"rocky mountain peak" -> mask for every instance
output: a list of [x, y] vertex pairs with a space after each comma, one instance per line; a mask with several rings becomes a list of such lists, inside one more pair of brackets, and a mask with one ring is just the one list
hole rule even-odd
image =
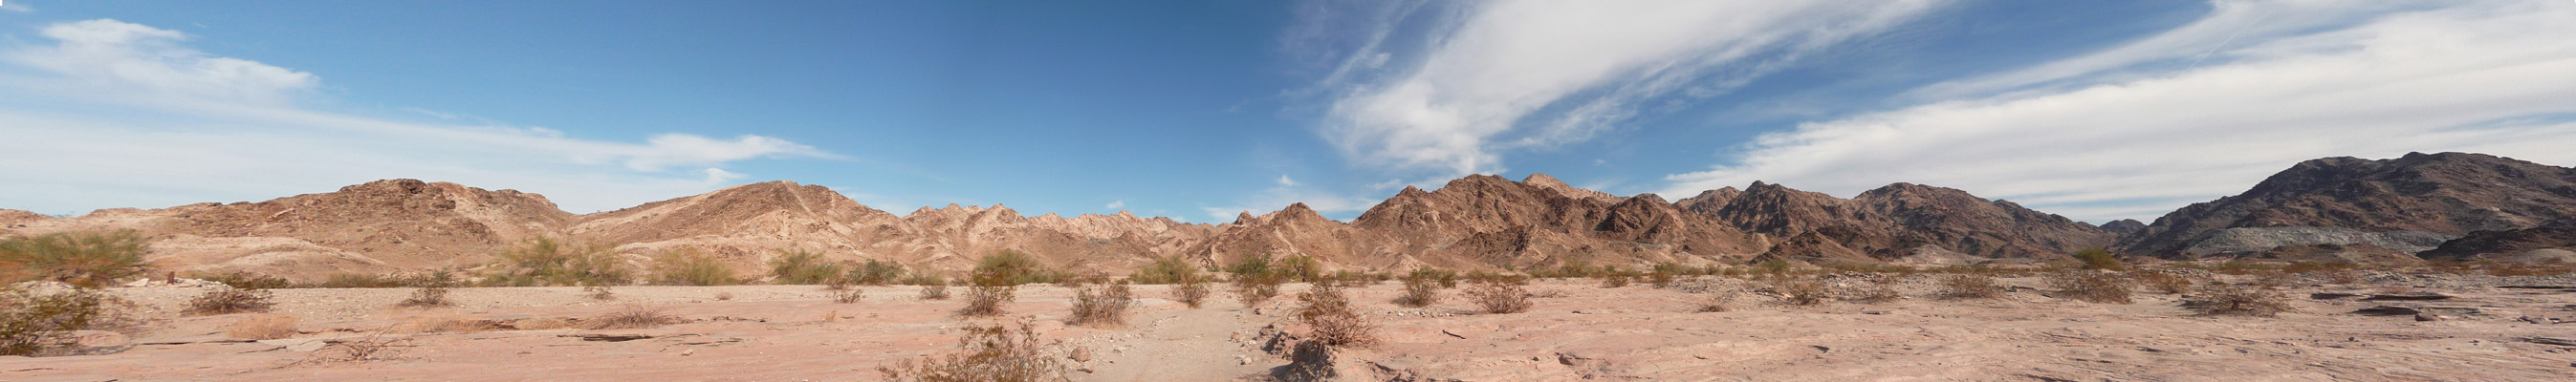
[[2398, 158], [2378, 160], [2344, 157], [2325, 158], [2301, 162], [2269, 177], [2242, 194], [2180, 208], [2121, 241], [2123, 251], [2173, 257], [2219, 230], [2267, 227], [2333, 227], [2375, 232], [2408, 231], [2455, 237], [2478, 231], [2530, 228], [2551, 220], [2576, 217], [2576, 169], [2538, 164], [2504, 157], [2467, 153], [2412, 153]]

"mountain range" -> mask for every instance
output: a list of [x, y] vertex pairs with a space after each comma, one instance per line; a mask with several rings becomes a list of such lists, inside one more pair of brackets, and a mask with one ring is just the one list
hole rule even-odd
[[1215, 225], [1128, 214], [1027, 217], [1003, 205], [926, 207], [901, 215], [871, 208], [824, 187], [781, 181], [755, 183], [607, 212], [572, 215], [538, 194], [405, 179], [369, 182], [330, 192], [243, 203], [203, 203], [160, 209], [107, 209], [68, 219], [0, 209], [0, 236], [106, 229], [132, 229], [154, 239], [149, 257], [162, 268], [182, 272], [250, 271], [306, 281], [344, 272], [387, 272], [481, 265], [522, 240], [544, 236], [608, 244], [637, 264], [662, 251], [694, 247], [750, 272], [784, 249], [812, 250], [843, 261], [887, 260], [918, 268], [952, 271], [970, 268], [978, 257], [1003, 250], [1021, 251], [1055, 267], [1081, 273], [1120, 274], [1167, 255], [1210, 266], [1264, 254], [1312, 256], [1330, 268], [1375, 272], [1419, 267], [1522, 270], [1578, 262], [1635, 268], [1657, 263], [1700, 265], [1770, 261], [1944, 265], [2048, 262], [2085, 248], [2108, 248], [2127, 256], [2400, 262], [2440, 259], [2567, 261], [2576, 236], [2576, 170], [2481, 154], [2442, 153], [2378, 160], [2343, 157], [2303, 161], [2238, 195], [2184, 207], [2150, 223], [2124, 219], [2097, 226], [1948, 188], [1896, 182], [1847, 199], [1763, 182], [1708, 191], [1676, 200], [1653, 194], [1622, 196], [1578, 188], [1540, 173], [1517, 180], [1473, 174], [1429, 191], [1408, 186], [1347, 223], [1326, 218], [1301, 203]]

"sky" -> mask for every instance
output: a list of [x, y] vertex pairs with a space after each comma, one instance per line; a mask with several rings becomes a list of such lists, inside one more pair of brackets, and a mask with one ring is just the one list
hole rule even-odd
[[1127, 1], [1093, 2], [901, 1], [493, 1], [377, 2], [0, 0], [0, 207], [67, 216], [97, 209], [267, 200], [383, 179], [410, 178], [540, 193], [572, 213], [606, 211], [771, 179], [826, 186], [874, 208], [902, 214], [924, 206], [1004, 204], [1026, 215], [1131, 213], [1216, 224], [1302, 202], [1332, 218], [1349, 220], [1408, 185], [1432, 190], [1464, 174], [1549, 175], [1583, 188], [1674, 199], [1759, 181], [1846, 197], [1898, 181], [1948, 187], [2082, 220], [2152, 219], [2181, 206], [2234, 194], [2299, 161], [2324, 157], [2392, 158], [2410, 152], [2475, 151], [2555, 165], [2576, 165], [2576, 63], [2576, 0], [2253, 0], [2177, 1], [1903, 0], [1640, 1]]

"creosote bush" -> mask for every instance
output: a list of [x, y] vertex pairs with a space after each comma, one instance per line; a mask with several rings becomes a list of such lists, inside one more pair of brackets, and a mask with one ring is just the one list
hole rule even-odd
[[1171, 290], [1175, 300], [1181, 302], [1191, 309], [1200, 309], [1211, 292], [1206, 276], [1194, 274], [1178, 280]]
[[51, 293], [4, 287], [0, 287], [0, 304], [0, 355], [36, 356], [47, 350], [75, 342], [71, 335], [74, 331], [100, 329], [113, 330], [140, 326], [140, 318], [131, 314], [137, 307], [106, 292], [83, 288]]
[[417, 307], [421, 308], [442, 307], [453, 305], [447, 296], [457, 282], [450, 271], [439, 270], [433, 272], [418, 282], [418, 289], [408, 298], [398, 303], [399, 307]]
[[967, 327], [958, 342], [959, 352], [904, 361], [876, 369], [888, 380], [910, 382], [1025, 382], [1066, 380], [1067, 367], [1046, 353], [1051, 344], [1040, 342], [1031, 325], [1024, 320], [1016, 330], [1000, 325]]
[[664, 251], [656, 255], [652, 265], [653, 283], [664, 285], [699, 286], [719, 286], [740, 284], [741, 280], [737, 278], [735, 270], [721, 261], [695, 248], [680, 248]]
[[1501, 280], [1488, 280], [1474, 283], [1462, 293], [1469, 299], [1477, 303], [1485, 313], [1498, 314], [1519, 313], [1531, 308], [1530, 294], [1517, 283]]
[[624, 284], [630, 280], [630, 275], [611, 247], [603, 244], [555, 239], [547, 237], [536, 237], [505, 251], [496, 265], [501, 269], [486, 277], [482, 283], [493, 286], [571, 286]]
[[1015, 287], [1007, 286], [972, 285], [967, 288], [966, 295], [967, 305], [956, 312], [959, 316], [970, 317], [982, 317], [997, 316], [1004, 313], [1003, 306], [1014, 299]]
[[593, 300], [604, 301], [609, 301], [617, 299], [611, 287], [606, 286], [586, 286], [583, 290], [584, 296]]
[[1459, 278], [1458, 273], [1454, 271], [1436, 269], [1425, 266], [1412, 271], [1405, 277], [1409, 278], [1425, 278], [1437, 281], [1441, 288], [1455, 288]]
[[1419, 273], [1415, 273], [1404, 278], [1404, 293], [1398, 296], [1393, 302], [1401, 306], [1418, 308], [1436, 304], [1439, 298], [1439, 291], [1440, 287], [1437, 281], [1429, 277], [1425, 277]]
[[220, 274], [208, 275], [198, 275], [194, 278], [220, 283], [234, 288], [251, 289], [273, 289], [292, 288], [294, 284], [283, 278], [245, 272], [229, 272]]
[[1792, 305], [1805, 306], [1819, 305], [1830, 300], [1829, 292], [1824, 283], [1811, 276], [1773, 276], [1769, 283], [1769, 287], [1775, 292], [1781, 294], [1783, 301]]
[[2088, 302], [2126, 304], [2132, 303], [2130, 286], [2127, 279], [2118, 274], [2091, 270], [2071, 270], [2049, 274], [2045, 280], [2063, 296]]
[[1353, 309], [1341, 287], [1332, 283], [1317, 283], [1298, 296], [1301, 305], [1297, 312], [1298, 319], [1309, 327], [1310, 332], [1306, 339], [1328, 346], [1341, 347], [1367, 347], [1378, 343], [1374, 327], [1368, 320]]
[[671, 324], [686, 322], [683, 318], [663, 312], [657, 306], [638, 304], [629, 304], [617, 311], [602, 315], [582, 322], [585, 328], [593, 330], [616, 329], [632, 329], [653, 328]]
[[1841, 299], [1869, 304], [1882, 304], [1896, 301], [1902, 299], [1902, 295], [1889, 284], [1881, 283], [1867, 283], [1853, 288]]
[[1068, 324], [1073, 325], [1098, 328], [1108, 328], [1126, 325], [1129, 310], [1135, 303], [1131, 288], [1126, 283], [1113, 283], [1104, 285], [1086, 286], [1076, 290], [1076, 298]]
[[1177, 255], [1156, 258], [1151, 264], [1137, 270], [1129, 276], [1129, 280], [1138, 284], [1178, 284], [1187, 279], [1195, 277], [1202, 277], [1199, 268], [1191, 265]]
[[1736, 292], [1730, 291], [1728, 292], [1712, 293], [1707, 297], [1698, 302], [1695, 308], [1695, 312], [1706, 313], [1723, 312], [1730, 311], [1732, 301], [1736, 296]]
[[2152, 271], [2143, 271], [2136, 274], [2137, 282], [2154, 290], [2169, 294], [2180, 294], [2192, 291], [2194, 282], [2188, 278], [2172, 273]]
[[770, 261], [771, 276], [775, 278], [774, 283], [788, 285], [814, 285], [831, 283], [844, 278], [844, 269], [839, 265], [824, 260], [822, 253], [799, 249], [780, 251], [777, 256]]
[[922, 300], [945, 300], [949, 298], [950, 294], [945, 283], [939, 284], [930, 284], [921, 286], [917, 297]]
[[191, 299], [183, 310], [184, 315], [216, 315], [249, 312], [266, 312], [275, 304], [271, 300], [271, 292], [261, 289], [249, 289], [226, 287], [214, 287]]
[[1014, 286], [1033, 283], [1054, 283], [1063, 277], [1058, 272], [1048, 269], [1033, 257], [1014, 250], [1006, 249], [980, 259], [972, 274], [972, 284], [981, 285]]
[[2264, 317], [2273, 317], [2280, 313], [2292, 310], [2280, 292], [2270, 288], [2248, 287], [2225, 283], [2212, 282], [2201, 286], [2195, 295], [2186, 296], [2182, 306], [2203, 315], [2234, 315]]
[[1980, 274], [1955, 274], [1941, 277], [1938, 295], [1945, 298], [1960, 299], [1978, 299], [1994, 298], [2002, 296], [2002, 291], [1993, 277]]
[[845, 286], [839, 289], [830, 289], [828, 290], [836, 303], [848, 304], [862, 302], [864, 299], [864, 290], [857, 288]]
[[148, 243], [139, 233], [128, 230], [97, 232], [66, 232], [22, 237], [0, 238], [0, 284], [16, 283], [29, 279], [41, 279], [63, 282], [83, 287], [95, 287], [147, 272], [150, 266], [143, 258]]
[[902, 265], [893, 262], [871, 259], [859, 265], [852, 267], [846, 277], [846, 281], [856, 284], [867, 285], [885, 285], [901, 281], [907, 271]]
[[1601, 288], [1620, 288], [1625, 287], [1631, 283], [1632, 278], [1630, 274], [1624, 271], [1614, 270], [1602, 271], [1600, 277], [1602, 281]]
[[2082, 263], [2082, 269], [2093, 270], [2102, 270], [2121, 271], [2127, 269], [2126, 265], [2121, 262], [2111, 253], [2101, 248], [2088, 248], [2077, 251], [2073, 256]]

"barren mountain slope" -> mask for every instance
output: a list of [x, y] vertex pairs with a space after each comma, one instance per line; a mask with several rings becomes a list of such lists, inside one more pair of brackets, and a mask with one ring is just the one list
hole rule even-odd
[[479, 264], [517, 240], [553, 232], [574, 219], [540, 195], [507, 190], [491, 191], [449, 183], [401, 179], [347, 186], [335, 192], [301, 195], [254, 203], [204, 203], [154, 210], [122, 209], [103, 210], [75, 218], [39, 220], [14, 224], [5, 234], [36, 234], [61, 231], [132, 229], [154, 239], [150, 259], [166, 270], [184, 272], [256, 271], [299, 279], [319, 278], [329, 273], [421, 269]]
[[[2553, 220], [2576, 217], [2576, 169], [2539, 164], [2501, 157], [2471, 153], [2409, 154], [2401, 158], [2380, 160], [2339, 157], [2305, 161], [2272, 176], [2242, 194], [2187, 206], [2122, 239], [2120, 248], [2129, 253], [2162, 256], [2178, 256], [2190, 249], [2221, 230], [2262, 227], [2319, 227], [2346, 228], [2375, 233], [2413, 231], [2388, 240], [2410, 243], [2399, 248], [2427, 249], [2415, 236], [2455, 237], [2477, 231], [2528, 228]], [[2276, 241], [2298, 244], [2341, 244]]]

